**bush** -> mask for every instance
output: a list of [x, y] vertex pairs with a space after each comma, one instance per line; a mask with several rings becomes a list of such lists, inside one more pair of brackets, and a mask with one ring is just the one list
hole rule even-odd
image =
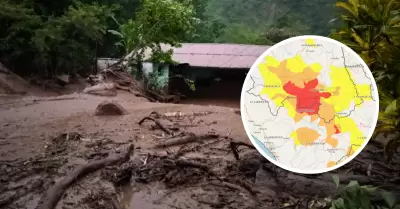
[[[339, 197], [330, 203], [330, 209], [400, 209], [400, 205], [396, 197], [393, 193], [385, 191], [369, 185], [360, 186], [357, 181], [351, 181], [339, 195]], [[337, 186], [339, 186], [339, 182], [338, 178], [334, 176], [334, 180]]]
[[23, 1], [21, 4], [16, 1], [0, 0], [0, 23], [2, 26], [2, 30], [0, 34], [0, 61], [4, 62], [12, 69], [21, 74], [38, 74], [45, 77], [51, 77], [58, 74], [65, 73], [69, 74], [84, 73], [91, 69], [95, 61], [97, 47], [102, 41], [107, 28], [106, 22], [116, 8], [108, 6], [104, 6], [96, 4], [83, 4], [78, 2], [72, 3], [68, 6], [57, 16], [57, 12], [49, 12], [51, 4], [42, 5], [41, 9], [36, 9], [31, 5], [37, 2], [31, 1]]

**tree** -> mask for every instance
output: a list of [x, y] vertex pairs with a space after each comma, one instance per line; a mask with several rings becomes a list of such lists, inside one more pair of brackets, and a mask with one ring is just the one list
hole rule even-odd
[[[202, 21], [197, 30], [199, 32], [194, 39], [195, 41], [210, 42], [226, 42], [254, 44], [266, 44], [279, 41], [294, 35], [308, 34], [325, 35], [329, 34], [331, 25], [327, 23], [333, 18], [333, 13], [334, 9], [333, 5], [336, 0], [248, 0], [244, 4], [242, 0], [204, 0], [200, 5], [206, 7], [195, 11], [202, 13], [199, 17]], [[217, 33], [217, 37], [207, 34], [208, 29], [212, 23], [214, 25], [218, 24], [224, 27], [220, 30], [215, 30]], [[278, 37], [280, 32], [283, 32], [282, 37]], [[277, 40], [273, 41], [270, 38]]]
[[112, 33], [120, 37], [122, 41], [117, 44], [124, 46], [126, 53], [131, 53], [130, 57], [135, 57], [137, 61], [142, 61], [145, 57], [145, 53], [149, 48], [153, 56], [152, 58], [160, 62], [172, 62], [171, 56], [173, 52], [170, 50], [166, 52], [162, 49], [162, 44], [166, 44], [172, 47], [176, 47], [180, 46], [180, 42], [193, 35], [195, 28], [196, 21], [194, 9], [190, 0], [143, 0], [142, 4], [136, 14], [135, 18], [120, 26], [120, 31], [109, 31]]
[[267, 38], [262, 37], [262, 32], [261, 30], [253, 29], [247, 26], [240, 24], [231, 24], [231, 25], [221, 30], [221, 34], [216, 40], [217, 42], [222, 43], [227, 43], [248, 44], [254, 44], [261, 45], [272, 44], [272, 42]]
[[[63, 73], [73, 74], [82, 73], [92, 68], [96, 54], [96, 48], [102, 41], [107, 28], [107, 20], [113, 13], [116, 8], [97, 4], [84, 4], [77, 1], [73, 1], [63, 0], [62, 7], [57, 8], [52, 4], [47, 4], [43, 1], [37, 1], [27, 0], [20, 3], [6, 0], [0, 0], [2, 7], [0, 7], [0, 22], [3, 29], [0, 34], [0, 60], [6, 63], [19, 73], [26, 74], [39, 74], [46, 77], [51, 77]], [[64, 7], [64, 11], [59, 10]], [[70, 3], [72, 3], [68, 6], [64, 6]]]

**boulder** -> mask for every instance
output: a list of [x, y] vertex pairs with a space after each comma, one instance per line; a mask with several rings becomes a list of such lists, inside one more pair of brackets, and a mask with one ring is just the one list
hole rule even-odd
[[103, 96], [115, 96], [117, 95], [117, 91], [115, 83], [100, 83], [93, 86], [88, 87], [83, 90], [83, 93], [87, 94]]
[[63, 74], [64, 75], [60, 75], [56, 76], [57, 81], [60, 82], [61, 85], [66, 85], [70, 83], [70, 79], [69, 75]]
[[29, 83], [19, 76], [12, 72], [8, 69], [1, 63], [0, 64], [0, 94], [25, 94], [28, 92], [29, 88]]
[[127, 114], [127, 111], [119, 104], [115, 102], [104, 101], [98, 105], [95, 111], [95, 115], [97, 116], [104, 115], [122, 115]]

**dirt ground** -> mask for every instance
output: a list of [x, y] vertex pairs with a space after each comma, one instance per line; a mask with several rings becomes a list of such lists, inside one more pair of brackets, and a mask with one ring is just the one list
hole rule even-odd
[[[56, 97], [14, 96], [0, 96], [0, 208], [35, 208], [45, 195], [47, 190], [67, 176], [78, 166], [120, 154], [124, 154], [130, 145], [134, 146], [133, 153], [128, 158], [107, 166], [80, 178], [67, 188], [55, 208], [61, 209], [75, 208], [113, 209], [210, 208], [304, 208], [315, 200], [336, 194], [337, 190], [331, 179], [333, 172], [319, 175], [299, 175], [282, 170], [268, 162], [252, 148], [243, 128], [239, 113], [235, 113], [235, 109], [225, 107], [151, 103], [146, 100], [121, 91], [116, 97], [101, 97], [75, 93]], [[396, 163], [384, 164], [379, 145], [371, 143], [355, 160], [335, 172], [339, 174], [343, 185], [352, 180], [357, 180], [361, 183], [377, 185], [395, 191], [400, 190], [398, 173], [400, 165]], [[128, 114], [117, 116], [94, 116], [96, 106], [103, 101], [116, 101], [127, 110]], [[139, 121], [147, 115], [164, 125], [166, 130], [162, 130], [154, 121], [147, 120], [139, 125]], [[395, 156], [394, 162], [400, 162], [399, 157]]]

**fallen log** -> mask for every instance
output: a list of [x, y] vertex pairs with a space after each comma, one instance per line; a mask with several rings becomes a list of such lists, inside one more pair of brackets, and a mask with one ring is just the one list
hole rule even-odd
[[149, 120], [153, 121], [158, 127], [166, 133], [168, 134], [172, 134], [172, 131], [167, 128], [162, 124], [161, 123], [160, 121], [150, 116], [147, 116], [145, 117], [138, 122], [139, 125], [141, 125], [144, 121]]
[[257, 149], [252, 145], [244, 142], [232, 141], [230, 143], [230, 148], [234, 155], [237, 161], [238, 159], [239, 161], [239, 152], [238, 148], [239, 146], [243, 146], [247, 147], [251, 149]]
[[139, 89], [134, 90], [132, 89], [129, 90], [129, 92], [133, 94], [137, 97], [142, 97], [147, 99], [148, 101], [153, 102], [157, 102], [157, 100], [147, 95], [146, 95], [145, 91], [139, 88]]
[[193, 152], [199, 149], [204, 146], [207, 146], [211, 144], [219, 142], [217, 141], [219, 140], [215, 140], [208, 143], [204, 144], [199, 144], [195, 146], [191, 147], [184, 145], [179, 149], [175, 155], [178, 157], [182, 156], [187, 153], [189, 152]]
[[214, 186], [222, 187], [226, 187], [232, 190], [243, 191], [248, 191], [244, 188], [242, 188], [242, 187], [228, 182], [212, 181], [209, 183]]
[[205, 112], [197, 112], [185, 113], [178, 111], [180, 112], [170, 112], [164, 113], [164, 115], [163, 116], [167, 118], [174, 117], [187, 117], [204, 116], [209, 114], [213, 114], [214, 113], [209, 111]]
[[111, 197], [113, 198], [110, 198], [111, 204], [112, 202], [113, 209], [123, 209], [123, 208], [116, 198], [115, 197]]
[[128, 160], [132, 153], [134, 148], [132, 144], [127, 149], [126, 153], [114, 156], [108, 157], [108, 158], [91, 162], [85, 165], [80, 166], [68, 174], [64, 179], [59, 182], [55, 183], [41, 198], [35, 209], [54, 209], [63, 195], [66, 190], [74, 183], [85, 176], [102, 168], [111, 165]]
[[[109, 94], [111, 95], [116, 94], [116, 85], [113, 83], [100, 83], [93, 86], [88, 87], [83, 90], [83, 93], [87, 94], [102, 95], [104, 95], [103, 94], [108, 96]], [[106, 91], [105, 92], [105, 93], [102, 92]], [[110, 92], [112, 93], [107, 93]]]
[[185, 160], [187, 159], [177, 159], [179, 160], [175, 161], [176, 165], [180, 167], [187, 168], [196, 168], [201, 170], [209, 175], [214, 177], [220, 181], [222, 181], [222, 180], [213, 170], [208, 167], [208, 165], [196, 162]]
[[154, 99], [143, 94], [139, 93], [135, 92], [137, 93], [133, 92], [132, 93], [137, 97], [141, 97], [145, 98], [151, 102], [155, 102], [158, 101]]
[[154, 147], [157, 148], [165, 148], [189, 143], [201, 141], [209, 139], [215, 139], [219, 137], [219, 135], [213, 134], [209, 134], [198, 136], [193, 134], [191, 135], [185, 136], [177, 138], [171, 139], [163, 143], [158, 144]]
[[121, 85], [117, 83], [116, 86], [116, 88], [122, 90], [130, 92], [130, 87]]

